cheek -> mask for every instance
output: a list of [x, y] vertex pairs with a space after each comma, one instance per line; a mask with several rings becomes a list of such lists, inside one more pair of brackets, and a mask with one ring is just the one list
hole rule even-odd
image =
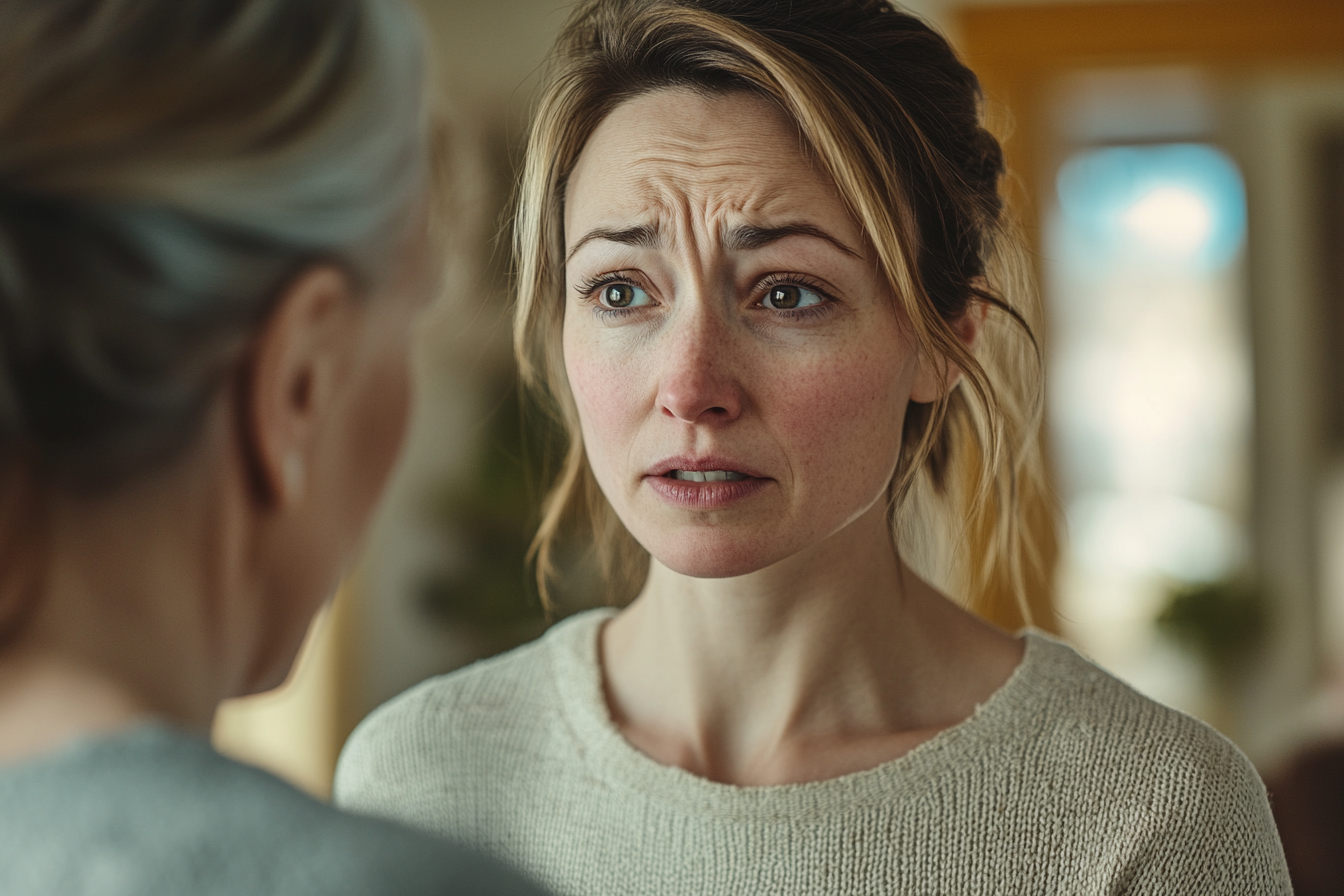
[[823, 491], [842, 501], [884, 489], [894, 469], [901, 441], [901, 426], [910, 391], [911, 366], [897, 346], [887, 345], [826, 355], [800, 367], [790, 382], [771, 385], [769, 397], [763, 395], [762, 407], [778, 407], [775, 426], [782, 439], [792, 446], [792, 461], [802, 486], [809, 491]]
[[409, 420], [413, 394], [413, 384], [410, 358], [412, 353], [411, 321], [407, 320], [400, 326], [394, 327], [389, 339], [385, 342], [378, 363], [373, 366], [369, 394], [369, 425], [364, 436], [366, 454], [378, 479], [377, 490], [380, 491], [400, 452]]
[[349, 450], [344, 466], [348, 478], [351, 504], [345, 512], [356, 530], [362, 529], [384, 487], [401, 449], [410, 413], [412, 390], [409, 357], [411, 348], [408, 334], [395, 327], [370, 347], [366, 363], [356, 389], [352, 389], [352, 400], [355, 404], [350, 414], [347, 435]]
[[571, 391], [578, 409], [586, 448], [595, 473], [606, 488], [603, 473], [611, 470], [608, 461], [627, 449], [641, 418], [639, 395], [642, 389], [638, 365], [616, 353], [602, 351], [601, 343], [588, 333], [578, 334], [566, 327], [564, 343], [565, 367]]
[[368, 391], [366, 423], [356, 437], [361, 445], [361, 453], [368, 465], [374, 492], [380, 491], [400, 451], [409, 417], [412, 392], [408, 365], [404, 355], [392, 359], [373, 376]]

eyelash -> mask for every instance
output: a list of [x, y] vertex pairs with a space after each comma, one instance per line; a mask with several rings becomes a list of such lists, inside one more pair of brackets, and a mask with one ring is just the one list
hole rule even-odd
[[[798, 309], [778, 310], [770, 309], [774, 315], [796, 320], [816, 319], [829, 313], [835, 300], [825, 288], [807, 276], [794, 273], [769, 274], [755, 285], [754, 292], [762, 294], [776, 286], [783, 285], [800, 286], [821, 296], [825, 301], [821, 304]], [[576, 285], [579, 295], [591, 304], [593, 311], [599, 318], [610, 319], [636, 312], [641, 308], [608, 308], [595, 299], [596, 292], [608, 285], [626, 283], [637, 286], [635, 279], [625, 272], [616, 271], [598, 275]]]
[[774, 314], [797, 320], [815, 319], [829, 314], [836, 301], [832, 295], [818, 283], [805, 275], [793, 273], [769, 274], [757, 284], [755, 292], [764, 294], [774, 287], [782, 285], [800, 286], [819, 295], [824, 301], [820, 304], [803, 308], [783, 310], [768, 309]]
[[604, 287], [614, 284], [624, 283], [639, 286], [628, 273], [618, 271], [598, 275], [577, 285], [576, 288], [580, 296], [591, 305], [594, 314], [600, 319], [608, 320], [641, 310], [644, 306], [629, 308], [608, 308], [595, 298], [597, 292]]

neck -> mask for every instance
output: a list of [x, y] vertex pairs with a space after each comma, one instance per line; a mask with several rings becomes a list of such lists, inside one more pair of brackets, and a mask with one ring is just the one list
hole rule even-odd
[[[888, 535], [883, 509], [879, 506], [824, 543], [750, 575], [726, 579], [690, 579], [654, 562], [647, 586], [638, 599], [603, 631], [603, 660], [612, 715], [633, 744], [659, 760], [716, 780], [742, 784], [781, 783], [819, 779], [865, 768], [894, 757], [969, 715], [1010, 673], [1020, 653], [1016, 642], [959, 610], [901, 564]], [[976, 652], [998, 658], [993, 662], [966, 662]]]
[[66, 654], [32, 645], [24, 645], [7, 652], [0, 666], [0, 766], [18, 763], [50, 753], [71, 742], [87, 737], [114, 733], [156, 717], [155, 711], [143, 702], [134, 688], [125, 686], [115, 678]]
[[222, 599], [239, 584], [225, 580], [223, 570], [241, 568], [224, 557], [240, 545], [229, 545], [219, 514], [229, 512], [215, 481], [188, 470], [95, 499], [55, 497], [48, 504], [46, 542], [33, 610], [16, 639], [0, 653], [0, 763], [19, 761], [56, 750], [71, 740], [120, 729], [154, 717], [200, 732], [207, 729], [218, 701], [238, 689], [240, 671], [228, 664], [230, 637], [240, 630], [237, 602]]

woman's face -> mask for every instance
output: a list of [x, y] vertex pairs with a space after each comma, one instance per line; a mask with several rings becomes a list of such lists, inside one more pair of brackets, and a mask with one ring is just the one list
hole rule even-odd
[[616, 108], [592, 134], [573, 172], [565, 199], [566, 297], [563, 345], [568, 378], [578, 409], [589, 462], [604, 493], [630, 532], [662, 565], [695, 577], [727, 577], [759, 570], [835, 535], [881, 500], [894, 471], [906, 404], [925, 387], [917, 352], [863, 235], [830, 180], [803, 150], [797, 128], [765, 100], [745, 93], [704, 96], [683, 88], [645, 93]]

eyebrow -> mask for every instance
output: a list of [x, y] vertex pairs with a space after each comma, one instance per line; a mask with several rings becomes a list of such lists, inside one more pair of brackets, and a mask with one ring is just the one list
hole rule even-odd
[[724, 248], [733, 251], [742, 251], [758, 249], [791, 236], [805, 236], [823, 240], [831, 244], [845, 254], [858, 258], [860, 254], [820, 228], [806, 223], [790, 223], [778, 227], [764, 228], [751, 225], [738, 225], [728, 230], [723, 239]]
[[[748, 251], [761, 248], [791, 236], [804, 236], [824, 240], [845, 254], [858, 258], [860, 254], [822, 229], [808, 223], [790, 223], [778, 227], [766, 228], [749, 225], [738, 225], [731, 228], [724, 234], [722, 242], [725, 249], [732, 251]], [[582, 247], [591, 241], [600, 240], [644, 248], [657, 248], [662, 242], [655, 227], [647, 224], [621, 229], [595, 229], [587, 233], [570, 249], [565, 259], [566, 265]]]
[[657, 248], [661, 241], [656, 229], [650, 225], [641, 225], [623, 229], [594, 229], [583, 236], [571, 249], [567, 254], [565, 260], [566, 266], [583, 245], [595, 240], [602, 240], [627, 245], [645, 248]]

